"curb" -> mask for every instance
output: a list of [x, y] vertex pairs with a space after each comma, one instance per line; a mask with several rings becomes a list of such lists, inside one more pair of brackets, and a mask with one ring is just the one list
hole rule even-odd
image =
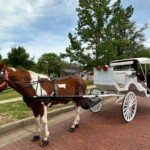
[[[30, 117], [30, 118], [23, 119], [12, 123], [9, 123], [5, 125], [0, 126], [0, 135], [13, 130], [24, 127], [28, 125], [30, 125], [34, 123], [35, 123], [34, 117]], [[47, 114], [49, 119], [51, 117], [54, 116], [59, 115], [59, 114], [74, 110], [75, 108], [75, 106], [70, 106], [56, 110], [54, 110], [50, 112]]]

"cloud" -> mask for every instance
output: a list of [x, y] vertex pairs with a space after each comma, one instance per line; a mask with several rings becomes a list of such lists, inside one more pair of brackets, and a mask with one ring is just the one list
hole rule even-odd
[[20, 27], [24, 27], [31, 23], [29, 22], [33, 20], [37, 17], [41, 16], [42, 14], [42, 10], [43, 6], [47, 4], [46, 0], [36, 0], [38, 1], [32, 0], [33, 1], [27, 0], [14, 0], [16, 1], [8, 0], [4, 0], [6, 1], [1, 0], [0, 3], [0, 19], [3, 20], [1, 24], [1, 28], [9, 28], [18, 26]]
[[67, 37], [62, 36], [58, 36], [53, 34], [42, 32], [40, 32], [37, 37], [33, 37], [33, 39], [29, 42], [28, 42], [25, 44], [22, 45], [27, 49], [27, 51], [32, 57], [35, 56], [36, 60], [44, 53], [55, 53], [59, 54], [65, 51], [66, 47], [69, 45], [69, 41]]
[[49, 0], [14, 0], [16, 1], [8, 0], [0, 0], [0, 17], [1, 21], [0, 28], [0, 48], [1, 48], [0, 52], [4, 58], [7, 57], [7, 53], [12, 49], [10, 48], [20, 45], [25, 47], [29, 53], [33, 56], [39, 57], [42, 53], [47, 52], [53, 49], [54, 52], [60, 53], [61, 50], [65, 50], [69, 43], [67, 36], [68, 32], [72, 32], [72, 26], [75, 26], [76, 14], [75, 9], [78, 3], [78, 0]]

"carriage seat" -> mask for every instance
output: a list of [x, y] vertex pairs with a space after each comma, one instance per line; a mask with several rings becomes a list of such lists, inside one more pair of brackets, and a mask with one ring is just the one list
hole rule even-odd
[[149, 87], [150, 89], [150, 74], [147, 74], [147, 87]]
[[[142, 74], [138, 74], [137, 77], [137, 79], [140, 83], [140, 81], [144, 81], [145, 79], [143, 75]], [[150, 88], [150, 74], [147, 74], [147, 87]]]

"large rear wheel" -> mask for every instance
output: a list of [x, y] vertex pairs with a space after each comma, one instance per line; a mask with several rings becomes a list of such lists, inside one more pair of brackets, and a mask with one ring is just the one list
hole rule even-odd
[[137, 108], [137, 104], [136, 95], [132, 92], [128, 92], [125, 96], [123, 101], [122, 104], [122, 114], [125, 121], [128, 122], [132, 121], [135, 116]]

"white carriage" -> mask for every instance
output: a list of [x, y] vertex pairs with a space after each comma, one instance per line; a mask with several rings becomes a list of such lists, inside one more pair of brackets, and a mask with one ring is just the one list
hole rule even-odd
[[[137, 103], [136, 96], [149, 97], [150, 97], [150, 68], [150, 58], [131, 58], [133, 59], [128, 59], [116, 60], [111, 62], [109, 67], [105, 71], [102, 67], [102, 69], [94, 69], [94, 83], [98, 89], [98, 91], [107, 91], [103, 93], [102, 92], [97, 94], [97, 97], [102, 98], [102, 101], [98, 104], [91, 108], [91, 111], [96, 112], [100, 110], [102, 106], [102, 104], [108, 102], [109, 98], [113, 99], [113, 101], [116, 97], [115, 102], [118, 103], [122, 102], [122, 111], [123, 117], [126, 122], [128, 122], [132, 121], [136, 113], [137, 107]], [[92, 94], [91, 96], [95, 93], [90, 93]]]

